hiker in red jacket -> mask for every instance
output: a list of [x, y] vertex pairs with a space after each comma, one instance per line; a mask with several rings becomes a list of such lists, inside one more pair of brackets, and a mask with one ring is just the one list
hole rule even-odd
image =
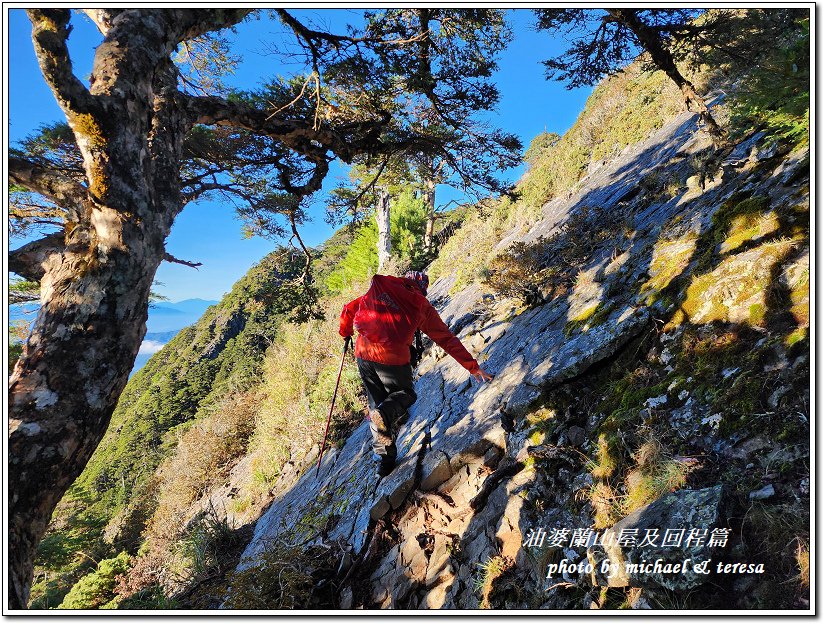
[[445, 324], [435, 309], [425, 297], [429, 282], [428, 275], [411, 270], [402, 278], [391, 276], [375, 275], [367, 293], [345, 305], [340, 318], [340, 334], [349, 341], [355, 328], [358, 332], [355, 350], [359, 371], [367, 393], [374, 452], [378, 461], [377, 472], [382, 477], [390, 473], [395, 466], [396, 452], [394, 436], [407, 410], [417, 399], [413, 384], [410, 348], [416, 331], [420, 329], [457, 361], [478, 381], [490, 381], [493, 377], [482, 370], [477, 362]]

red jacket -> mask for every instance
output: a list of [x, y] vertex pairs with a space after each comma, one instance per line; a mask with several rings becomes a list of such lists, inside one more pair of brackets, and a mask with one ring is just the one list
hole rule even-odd
[[[477, 362], [445, 324], [435, 309], [423, 295], [412, 279], [375, 275], [370, 292], [377, 288], [381, 294], [379, 304], [368, 311], [367, 297], [369, 293], [350, 302], [344, 306], [340, 319], [340, 335], [344, 337], [352, 336], [355, 328], [359, 330], [354, 354], [361, 359], [389, 365], [404, 365], [410, 362], [410, 348], [416, 328], [421, 330], [472, 374], [476, 373], [480, 368]], [[380, 341], [374, 340], [370, 341], [358, 325], [359, 319], [364, 325], [367, 317], [373, 322], [383, 323], [386, 331], [381, 332]], [[399, 313], [403, 322], [397, 322]]]

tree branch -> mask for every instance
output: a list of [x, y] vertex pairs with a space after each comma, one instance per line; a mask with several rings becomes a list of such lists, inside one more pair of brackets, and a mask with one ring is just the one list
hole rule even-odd
[[313, 257], [300, 235], [298, 230], [294, 212], [290, 212], [288, 216], [294, 240], [296, 238], [303, 252], [305, 259], [305, 264], [303, 273], [300, 278], [300, 281], [306, 285], [310, 274], [312, 261]]
[[95, 24], [101, 33], [105, 36], [111, 28], [114, 20], [119, 14], [123, 12], [123, 9], [84, 9], [83, 11]]
[[315, 159], [315, 167], [308, 181], [302, 185], [297, 186], [292, 184], [286, 171], [282, 169], [279, 170], [278, 178], [281, 186], [286, 192], [299, 197], [305, 197], [320, 189], [325, 178], [329, 170], [329, 163], [325, 158]]
[[83, 212], [83, 208], [88, 199], [88, 194], [85, 188], [72, 179], [52, 169], [41, 166], [21, 158], [8, 157], [9, 179], [13, 182], [34, 192], [45, 196], [53, 200], [67, 211], [67, 220], [75, 222], [79, 221]]
[[425, 35], [418, 34], [411, 37], [400, 37], [395, 39], [370, 36], [355, 37], [314, 30], [304, 25], [284, 9], [275, 9], [282, 22], [290, 28], [301, 39], [312, 47], [316, 47], [317, 43], [322, 41], [337, 49], [344, 44], [357, 45], [364, 43], [379, 46], [399, 46], [418, 41]]
[[78, 78], [73, 74], [71, 61], [66, 43], [71, 29], [69, 23], [71, 14], [69, 9], [27, 9], [27, 13], [32, 23], [32, 37], [34, 48], [42, 73], [64, 112], [71, 118], [72, 114], [91, 112], [97, 108], [97, 102]]
[[173, 263], [179, 264], [193, 268], [197, 269], [197, 267], [202, 266], [202, 263], [196, 262], [192, 262], [179, 259], [166, 252], [165, 251], [163, 259], [168, 262]]
[[189, 40], [212, 31], [218, 30], [232, 26], [240, 22], [251, 13], [254, 9], [219, 9], [179, 9], [174, 12], [178, 14], [179, 19], [178, 23], [184, 25], [178, 37], [179, 41]]
[[[314, 128], [312, 123], [296, 119], [292, 120], [270, 115], [265, 111], [240, 102], [231, 102], [215, 96], [182, 96], [181, 101], [189, 115], [191, 121], [195, 124], [228, 126], [242, 128], [254, 133], [266, 135], [279, 140], [291, 148], [303, 153], [331, 150], [347, 162], [351, 159], [352, 153], [344, 138], [327, 127]], [[318, 142], [324, 149], [313, 146], [311, 142]]]
[[9, 260], [8, 269], [30, 281], [40, 281], [46, 272], [43, 265], [51, 255], [62, 252], [65, 248], [65, 236], [63, 232], [58, 232], [27, 244], [9, 253]]

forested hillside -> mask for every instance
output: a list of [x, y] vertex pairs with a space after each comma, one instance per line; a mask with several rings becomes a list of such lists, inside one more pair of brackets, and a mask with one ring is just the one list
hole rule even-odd
[[[50, 607], [68, 588], [63, 577], [73, 579], [92, 562], [123, 549], [133, 550], [141, 544], [141, 534], [155, 503], [157, 485], [155, 471], [163, 459], [176, 448], [180, 438], [193, 422], [230, 407], [242, 411], [242, 396], [259, 380], [262, 358], [277, 333], [277, 328], [292, 312], [292, 282], [302, 269], [302, 261], [286, 249], [271, 253], [252, 269], [219, 304], [211, 307], [197, 323], [182, 330], [131, 379], [120, 400], [106, 437], [55, 513], [55, 526], [41, 545], [41, 556], [47, 564], [43, 572], [48, 592], [43, 598]], [[234, 443], [243, 445], [251, 432], [253, 411], [241, 412], [232, 432], [238, 439]]]
[[[315, 467], [342, 351], [337, 319], [344, 304], [364, 292], [378, 267], [380, 226], [373, 214], [342, 228], [310, 254], [312, 280], [307, 290], [304, 256], [291, 247], [278, 248], [249, 271], [220, 302], [156, 353], [126, 386], [102, 443], [57, 508], [38, 552], [30, 607], [89, 609], [387, 609], [798, 609], [810, 606], [810, 204], [808, 24], [802, 21], [754, 68], [708, 54], [706, 63], [681, 66], [725, 131], [725, 146], [707, 131], [704, 114], [684, 109], [684, 92], [644, 57], [599, 83], [567, 133], [537, 135], [525, 153], [526, 173], [508, 193], [438, 214], [428, 248], [426, 187], [401, 179], [392, 191], [390, 273], [425, 269], [431, 277], [429, 300], [493, 380], [480, 385], [431, 342], [415, 372], [418, 400], [398, 434], [399, 466], [383, 480], [374, 474], [363, 390], [353, 357], [346, 356], [326, 453], [316, 476]], [[641, 571], [646, 562], [675, 563], [711, 560], [711, 574]], [[642, 543], [648, 532], [681, 531], [678, 543]], [[610, 543], [597, 538], [622, 532], [640, 538]], [[717, 563], [745, 566], [741, 573], [716, 568]]]

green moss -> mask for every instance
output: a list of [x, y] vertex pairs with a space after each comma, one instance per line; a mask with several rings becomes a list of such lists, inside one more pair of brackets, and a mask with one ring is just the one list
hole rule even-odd
[[74, 585], [58, 608], [63, 609], [91, 609], [98, 608], [114, 599], [114, 590], [117, 584], [117, 576], [125, 573], [129, 569], [130, 557], [126, 552], [121, 552], [117, 557], [101, 561], [95, 571], [83, 577], [78, 583]]
[[800, 271], [797, 277], [792, 280], [790, 294], [790, 300], [791, 306], [790, 311], [800, 326], [805, 327], [809, 327], [810, 315], [809, 287], [810, 275], [809, 267]]
[[107, 139], [102, 127], [98, 121], [94, 116], [88, 113], [79, 113], [70, 118], [72, 128], [77, 135], [82, 137], [87, 140], [92, 148], [100, 148], [106, 145]]
[[[751, 223], [762, 217], [769, 205], [769, 199], [761, 196], [750, 197], [741, 193], [736, 193], [724, 202], [713, 214], [709, 231], [702, 235], [695, 253], [697, 260], [695, 273], [702, 273], [711, 270], [716, 260], [716, 254], [720, 246], [724, 245], [728, 238], [730, 239], [725, 248], [725, 254], [738, 248], [749, 239], [745, 235], [751, 228]], [[749, 233], [755, 237], [759, 230], [754, 230]]]
[[760, 326], [764, 321], [766, 313], [766, 307], [761, 303], [749, 305], [749, 321], [752, 326]]
[[[642, 287], [640, 293], [649, 297], [665, 290], [675, 278], [679, 277], [687, 267], [694, 253], [697, 241], [697, 234], [690, 232], [680, 238], [672, 240], [662, 240], [657, 242], [653, 251], [649, 270], [650, 278]], [[648, 301], [648, 305], [654, 301]]]
[[809, 329], [806, 327], [798, 327], [789, 334], [786, 337], [784, 341], [787, 347], [791, 347], [807, 338]]
[[[756, 249], [761, 252], [755, 261], [755, 266], [745, 274], [741, 274], [741, 265], [736, 263], [732, 256], [722, 260], [713, 271], [694, 277], [686, 292], [681, 308], [691, 322], [705, 324], [713, 321], [736, 322], [749, 322], [759, 324], [764, 321], [766, 296], [772, 286], [771, 268], [782, 260], [799, 241], [788, 239], [781, 239], [776, 241], [762, 243]], [[726, 280], [729, 285], [731, 276], [737, 277], [732, 293], [729, 288], [718, 288], [719, 282]], [[744, 310], [743, 305], [759, 292], [763, 299], [754, 308], [752, 303]]]
[[600, 303], [596, 303], [582, 309], [570, 318], [564, 329], [564, 335], [568, 337], [577, 331], [585, 332], [596, 324], [592, 322], [600, 308], [605, 307]]
[[778, 231], [779, 225], [777, 214], [773, 211], [763, 214], [757, 213], [746, 213], [733, 217], [729, 224], [726, 238], [721, 242], [720, 252], [723, 254], [731, 252], [739, 248], [747, 242], [763, 238]]

